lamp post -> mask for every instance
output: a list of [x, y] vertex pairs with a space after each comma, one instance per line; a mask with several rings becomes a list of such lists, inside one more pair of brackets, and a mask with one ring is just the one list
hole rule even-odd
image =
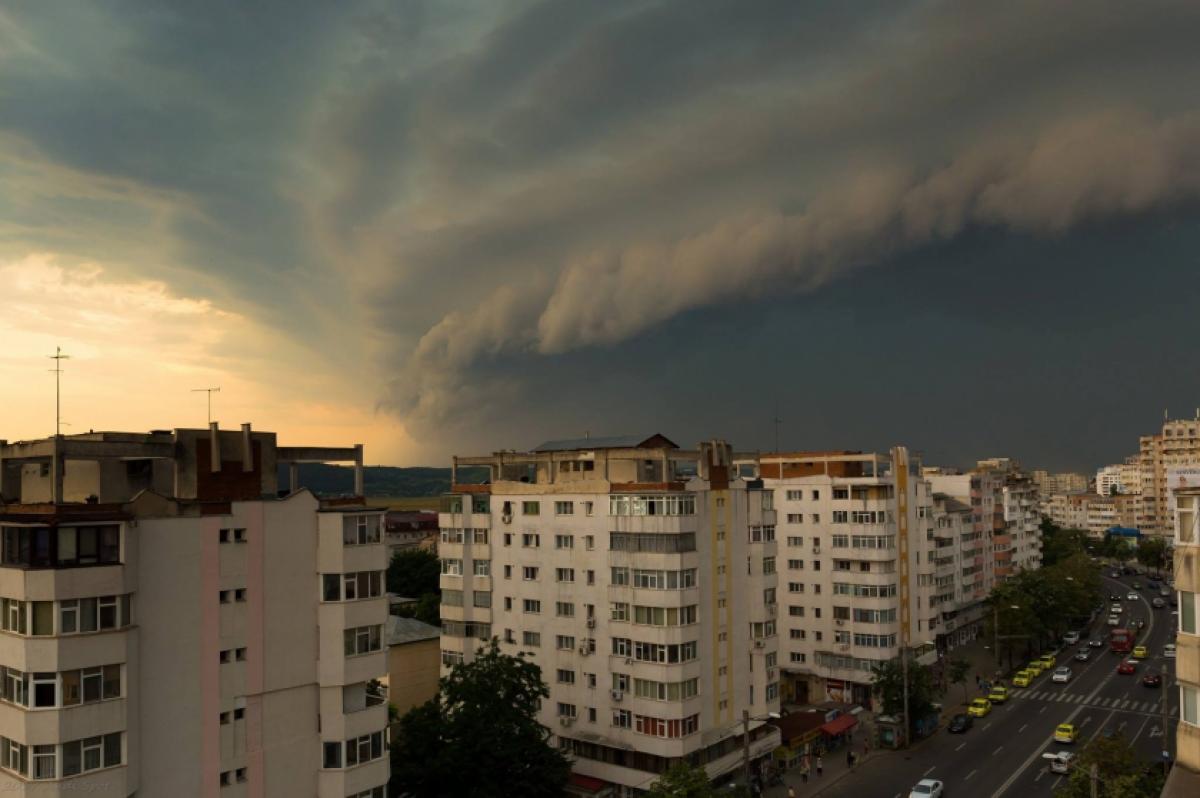
[[776, 712], [770, 712], [763, 716], [751, 717], [748, 709], [743, 709], [742, 715], [743, 735], [743, 762], [744, 776], [747, 789], [750, 790], [750, 780], [751, 774], [749, 724], [751, 720], [762, 721], [773, 719], [778, 719], [782, 716]]
[[[1003, 666], [999, 644], [1001, 637], [999, 633], [999, 605], [993, 605], [994, 619], [993, 627], [994, 637], [994, 647], [997, 665], [998, 670]], [[1018, 635], [1006, 635], [1004, 639], [1023, 637]], [[1017, 605], [1009, 605], [1010, 609], [1017, 610], [1022, 608]]]

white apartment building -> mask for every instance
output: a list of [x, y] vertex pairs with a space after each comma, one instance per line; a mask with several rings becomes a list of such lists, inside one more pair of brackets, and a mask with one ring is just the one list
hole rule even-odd
[[1101, 496], [1108, 496], [1114, 493], [1124, 492], [1123, 473], [1124, 465], [1108, 465], [1098, 469], [1095, 477], [1096, 493]]
[[11, 795], [186, 796], [225, 798], [313, 795], [323, 798], [384, 798], [388, 778], [386, 697], [374, 685], [387, 672], [381, 634], [387, 611], [383, 588], [386, 554], [378, 511], [365, 508], [359, 498], [322, 502], [305, 490], [277, 491], [278, 464], [351, 460], [360, 493], [362, 446], [342, 449], [278, 447], [273, 433], [219, 430], [215, 423], [209, 429], [124, 433], [101, 432], [0, 445], [0, 791]]
[[[765, 486], [775, 491], [779, 579], [780, 659], [784, 673], [782, 689], [788, 702], [848, 701], [871, 707], [872, 667], [896, 657], [904, 646], [914, 649], [922, 662], [934, 659], [942, 607], [934, 603], [936, 573], [935, 550], [932, 494], [917, 465], [902, 446], [885, 455], [853, 452], [806, 452], [763, 454], [757, 463]], [[974, 564], [961, 580], [972, 583], [977, 577]]]
[[495, 635], [509, 653], [528, 652], [551, 689], [539, 720], [555, 733], [555, 743], [572, 756], [574, 773], [608, 783], [619, 796], [647, 789], [671, 764], [682, 759], [702, 763], [713, 779], [742, 767], [742, 719], [749, 715], [751, 756], [759, 764], [780, 743], [778, 731], [761, 720], [779, 708], [776, 514], [771, 491], [737, 474], [730, 446], [721, 441], [706, 442], [690, 452], [659, 435], [549, 442], [530, 451], [455, 458], [453, 466], [487, 466], [490, 480], [480, 485], [454, 484], [439, 513], [443, 632], [441, 643], [444, 668], [471, 659], [481, 642]]

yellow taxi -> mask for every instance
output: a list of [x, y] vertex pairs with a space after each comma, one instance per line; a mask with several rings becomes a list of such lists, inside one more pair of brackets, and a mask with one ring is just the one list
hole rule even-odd
[[1008, 688], [1002, 685], [997, 685], [992, 688], [987, 697], [987, 700], [994, 704], [1007, 702], [1009, 695]]
[[1026, 666], [1025, 670], [1033, 677], [1040, 675], [1044, 669], [1044, 668], [1039, 660], [1033, 660]]
[[985, 698], [976, 698], [968, 705], [967, 714], [973, 717], [983, 717], [990, 713], [992, 706], [991, 702]]
[[1040, 656], [1037, 661], [1041, 664], [1043, 670], [1048, 670], [1052, 668], [1056, 665], [1056, 658], [1050, 653]]
[[1078, 729], [1072, 724], [1068, 723], [1064, 723], [1057, 726], [1054, 733], [1054, 741], [1060, 743], [1074, 743], [1078, 736]]
[[1020, 670], [1012, 678], [1011, 683], [1013, 687], [1027, 687], [1032, 683], [1033, 675], [1029, 670]]
[[1132, 648], [1132, 657], [1136, 659], [1145, 659], [1148, 655], [1147, 646], [1139, 645]]

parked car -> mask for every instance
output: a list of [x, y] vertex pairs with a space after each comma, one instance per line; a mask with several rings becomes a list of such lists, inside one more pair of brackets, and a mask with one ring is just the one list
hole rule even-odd
[[1072, 723], [1064, 723], [1057, 726], [1054, 733], [1054, 741], [1060, 743], [1074, 743], [1078, 736], [1078, 730]]
[[1134, 592], [1129, 592], [1126, 597], [1128, 601], [1136, 601], [1140, 599], [1139, 594]]
[[921, 779], [912, 789], [909, 794], [909, 798], [941, 798], [944, 794], [944, 785], [941, 781], [929, 779]]
[[1076, 631], [1068, 631], [1063, 638], [1063, 642], [1067, 645], [1074, 645], [1078, 643], [1080, 639], [1080, 634]]
[[1038, 656], [1038, 661], [1042, 666], [1044, 670], [1054, 667], [1056, 664], [1056, 659], [1054, 655], [1049, 653]]
[[1139, 582], [1135, 581], [1132, 586], [1136, 590], [1141, 590], [1143, 585]]
[[1124, 660], [1118, 665], [1117, 672], [1118, 674], [1125, 675], [1134, 674], [1136, 670], [1137, 661], [1132, 659]]
[[992, 703], [987, 698], [977, 698], [972, 700], [968, 707], [967, 714], [973, 717], [984, 717], [992, 711]]
[[1164, 586], [1159, 589], [1159, 595], [1163, 597], [1167, 597], [1171, 595], [1173, 591], [1168, 588]]
[[1069, 682], [1073, 674], [1072, 670], [1066, 666], [1060, 666], [1052, 673], [1051, 681], [1055, 683], [1065, 683]]
[[1028, 672], [1034, 677], [1040, 675], [1044, 669], [1039, 660], [1031, 660], [1025, 669]]
[[1123, 612], [1124, 608], [1122, 604], [1119, 603], [1115, 603], [1110, 606], [1110, 614], [1119, 614]]
[[1008, 688], [1002, 685], [997, 685], [992, 687], [987, 698], [991, 703], [996, 704], [1003, 703], [1007, 701], [1009, 697]]
[[1011, 681], [1012, 687], [1028, 687], [1035, 676], [1028, 669], [1023, 669], [1015, 673]]
[[1081, 648], [1075, 655], [1074, 660], [1081, 662], [1086, 662], [1090, 660], [1091, 653], [1088, 648]]
[[1176, 645], [1172, 643], [1164, 645], [1163, 653], [1163, 657], [1166, 658], [1172, 659], [1176, 658]]
[[1112, 602], [1121, 602], [1121, 595], [1113, 593], [1115, 594], [1110, 594], [1109, 600]]
[[970, 715], [964, 714], [957, 714], [951, 720], [948, 726], [948, 733], [964, 733], [973, 726], [973, 719]]
[[1155, 672], [1147, 672], [1141, 679], [1143, 686], [1153, 688], [1158, 688], [1162, 686], [1162, 679], [1161, 675]]
[[1121, 577], [1121, 573], [1118, 571], [1113, 570], [1109, 575], [1110, 577], [1114, 579], [1118, 579]]
[[1121, 621], [1118, 615], [1110, 615], [1107, 620], [1107, 625], [1115, 627], [1120, 625]]

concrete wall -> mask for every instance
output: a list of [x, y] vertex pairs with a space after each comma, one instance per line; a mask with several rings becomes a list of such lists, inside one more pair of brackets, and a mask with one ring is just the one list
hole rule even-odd
[[440, 672], [440, 650], [438, 637], [427, 640], [391, 646], [388, 653], [388, 670], [389, 702], [402, 715], [410, 709], [427, 701], [437, 695]]

